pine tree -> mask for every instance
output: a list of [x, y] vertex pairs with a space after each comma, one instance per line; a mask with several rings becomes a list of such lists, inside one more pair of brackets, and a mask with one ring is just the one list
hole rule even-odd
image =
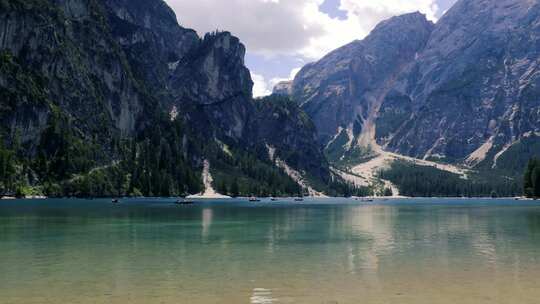
[[228, 192], [227, 186], [224, 180], [223, 181], [222, 179], [218, 185], [218, 189], [217, 189], [219, 193], [223, 194], [227, 194]]
[[230, 189], [230, 193], [232, 197], [238, 197], [239, 195], [239, 187], [238, 180], [235, 178], [233, 181], [233, 182]]
[[6, 192], [12, 191], [14, 186], [15, 164], [15, 160], [14, 153], [10, 151], [5, 149], [0, 145], [0, 195], [6, 194]]
[[533, 157], [529, 162], [525, 171], [524, 178], [523, 187], [523, 191], [525, 196], [531, 198], [536, 198], [540, 197], [540, 160]]
[[525, 171], [524, 178], [524, 195], [527, 197], [533, 197], [534, 193], [532, 178], [532, 175], [537, 162], [535, 159], [530, 159], [529, 162]]
[[535, 198], [540, 198], [540, 165], [537, 160], [535, 167], [534, 165], [534, 167], [531, 175], [532, 189], [532, 196]]

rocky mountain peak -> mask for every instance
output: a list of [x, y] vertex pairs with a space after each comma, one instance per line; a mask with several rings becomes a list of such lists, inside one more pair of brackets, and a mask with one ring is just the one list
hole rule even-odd
[[524, 26], [530, 27], [532, 22], [538, 14], [539, 5], [538, 1], [525, 0], [502, 0], [498, 1], [488, 0], [461, 0], [456, 3], [438, 22], [427, 46], [426, 50], [435, 49], [443, 51], [442, 56], [450, 55], [461, 48], [465, 48], [473, 42], [472, 40], [484, 37], [506, 36], [510, 33]]
[[207, 34], [197, 47], [192, 49], [180, 62], [174, 73], [170, 86], [177, 92], [176, 100], [189, 100], [199, 104], [204, 104], [208, 105], [223, 102], [238, 97], [251, 98], [251, 93], [253, 84], [249, 71], [244, 65], [245, 47], [239, 40], [228, 32], [219, 32]]
[[498, 167], [497, 160], [525, 139], [530, 142], [530, 137], [540, 133], [538, 97], [540, 84], [540, 52], [538, 46], [540, 39], [540, 2], [535, 0], [460, 0], [435, 25], [418, 12], [391, 18], [380, 23], [364, 40], [353, 42], [330, 53], [319, 61], [305, 66], [293, 81], [293, 97], [313, 119], [319, 131], [322, 143], [333, 160], [351, 159], [360, 162], [373, 147], [417, 158], [463, 164], [474, 167], [481, 166]]
[[113, 13], [118, 17], [123, 20], [148, 29], [173, 29], [178, 26], [176, 16], [172, 9], [167, 6], [165, 2], [161, 1], [131, 0], [106, 0], [105, 2], [108, 7], [111, 8]]
[[243, 64], [246, 51], [245, 47], [240, 41], [237, 37], [233, 36], [230, 32], [219, 32], [214, 34], [206, 34], [204, 43], [212, 43], [214, 49], [220, 52], [224, 55], [228, 55]]
[[287, 96], [291, 95], [293, 82], [292, 80], [288, 80], [286, 81], [282, 81], [276, 84], [273, 89], [273, 94], [285, 96]]
[[392, 17], [379, 23], [370, 33], [371, 37], [381, 34], [393, 32], [399, 27], [403, 32], [407, 32], [410, 30], [417, 31], [423, 28], [430, 30], [434, 27], [434, 23], [428, 20], [425, 15], [417, 11], [412, 13], [405, 14]]
[[[0, 148], [7, 147], [16, 158], [12, 164], [32, 164], [17, 174], [17, 185], [45, 186], [40, 181], [52, 182], [55, 186], [45, 191], [47, 195], [128, 195], [132, 192], [147, 195], [176, 195], [199, 190], [197, 174], [202, 164], [211, 162], [216, 179], [224, 192], [235, 182], [242, 194], [266, 193], [270, 190], [290, 194], [297, 193], [302, 174], [319, 181], [322, 188], [330, 179], [328, 167], [317, 141], [313, 124], [297, 105], [287, 100], [280, 104], [270, 100], [256, 104], [252, 98], [252, 82], [249, 71], [244, 64], [245, 46], [229, 32], [216, 32], [199, 37], [195, 31], [180, 26], [173, 11], [161, 0], [12, 0], [0, 2], [0, 134], [4, 143]], [[102, 194], [83, 186], [95, 175], [103, 176], [97, 183], [115, 180], [122, 184], [130, 179], [130, 189], [111, 188]], [[280, 161], [269, 158], [268, 149], [270, 145]], [[127, 167], [123, 165], [128, 155], [136, 155]]]
[[[484, 161], [494, 162], [497, 154], [520, 138], [524, 133], [536, 130], [538, 126], [526, 112], [538, 108], [531, 91], [535, 87], [539, 54], [537, 44], [540, 33], [540, 7], [538, 1], [517, 0], [490, 1], [486, 0], [461, 0], [437, 23], [424, 51], [419, 56], [415, 66], [406, 73], [405, 80], [398, 89], [397, 98], [411, 101], [408, 105], [414, 113], [386, 145], [390, 148], [401, 153], [422, 158], [440, 158], [447, 161], [462, 162], [474, 166]], [[396, 110], [391, 97], [386, 105]]]
[[319, 61], [305, 66], [297, 75], [294, 80], [292, 91], [293, 98], [298, 101], [315, 122], [321, 136], [321, 142], [325, 145], [336, 139], [342, 134], [348, 149], [354, 146], [353, 142], [358, 141], [360, 133], [371, 129], [373, 119], [380, 102], [380, 98], [391, 86], [397, 74], [414, 61], [417, 55], [425, 46], [429, 38], [434, 25], [423, 15], [419, 13], [414, 13], [391, 18], [381, 23], [363, 40], [355, 41], [332, 52]]

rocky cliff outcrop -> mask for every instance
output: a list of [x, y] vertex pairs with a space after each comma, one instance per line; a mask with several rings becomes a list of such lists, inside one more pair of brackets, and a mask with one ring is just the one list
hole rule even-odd
[[201, 42], [198, 36], [194, 30], [179, 26], [175, 13], [162, 1], [128, 0], [107, 0], [105, 3], [111, 31], [115, 39], [119, 43], [127, 57], [134, 72], [145, 84], [152, 95], [159, 97], [162, 103], [170, 102], [171, 95], [168, 89], [171, 77], [182, 58], [189, 52], [198, 47]]
[[[315, 140], [313, 126], [304, 121], [300, 110], [280, 113], [280, 136], [271, 136], [276, 122], [269, 118], [274, 114], [272, 107], [257, 107], [252, 98], [252, 82], [249, 71], [244, 64], [245, 46], [229, 32], [210, 33], [201, 38], [193, 30], [180, 27], [173, 12], [162, 0], [0, 0], [0, 124], [2, 141], [29, 165], [27, 176], [33, 175], [48, 179], [56, 187], [57, 182], [66, 182], [68, 193], [91, 193], [83, 175], [111, 169], [109, 178], [123, 180], [130, 178], [131, 191], [137, 189], [148, 195], [159, 193], [169, 195], [173, 189], [177, 194], [186, 189], [197, 189], [193, 172], [201, 168], [204, 159], [214, 160], [225, 166], [235, 166], [243, 158], [264, 172], [253, 172], [253, 167], [235, 171], [236, 177], [254, 185], [267, 175], [277, 183], [287, 174], [273, 167], [267, 155], [258, 153], [269, 140], [294, 167], [320, 179], [329, 177], [327, 165]], [[216, 148], [227, 150], [226, 156], [216, 156]], [[284, 153], [303, 151], [293, 157]], [[310, 159], [304, 161], [304, 152]], [[86, 192], [78, 192], [82, 186]]]
[[0, 13], [0, 50], [2, 56], [0, 80], [2, 100], [2, 111], [1, 116], [4, 138], [10, 140], [18, 133], [27, 153], [33, 154], [40, 143], [41, 135], [53, 115], [66, 117], [69, 122], [69, 127], [75, 129], [84, 137], [90, 137], [94, 134], [99, 134], [101, 138], [134, 133], [141, 113], [148, 99], [134, 77], [124, 55], [111, 35], [108, 27], [103, 22], [102, 7], [92, 1], [75, 0], [53, 1], [17, 1], [2, 2]]
[[272, 155], [272, 159], [278, 158], [282, 160], [289, 166], [319, 181], [328, 181], [330, 177], [327, 162], [323, 153], [322, 149], [318, 143], [317, 132], [313, 123], [307, 114], [299, 108], [299, 106], [287, 97], [278, 95], [274, 95], [256, 101], [256, 114], [251, 121], [252, 141], [265, 146]]
[[173, 105], [185, 110], [187, 121], [204, 134], [222, 139], [227, 138], [241, 143], [249, 117], [253, 112], [252, 90], [253, 84], [249, 71], [244, 65], [245, 47], [238, 39], [227, 32], [207, 34], [199, 45], [188, 53], [178, 64], [171, 78], [169, 87], [173, 94]]
[[460, 0], [434, 26], [418, 13], [393, 18], [378, 25], [366, 39], [354, 42], [331, 53], [318, 62], [308, 65], [295, 77], [292, 95], [313, 119], [329, 154], [336, 160], [347, 158], [357, 162], [374, 147], [418, 158], [449, 162], [471, 166], [495, 167], [497, 159], [510, 147], [525, 137], [531, 137], [538, 133], [540, 128], [538, 78], [540, 23], [540, 5], [538, 1], [518, 0]]
[[[389, 131], [392, 135], [379, 138], [389, 149], [421, 158], [438, 158], [453, 162], [462, 162], [474, 166], [485, 160], [494, 161], [495, 155], [528, 133], [538, 132], [540, 127], [538, 86], [539, 82], [538, 63], [540, 59], [540, 49], [538, 45], [540, 34], [540, 4], [536, 1], [514, 0], [495, 1], [479, 0], [461, 0], [438, 22], [425, 48], [418, 57], [414, 65], [404, 74], [396, 91], [383, 106], [385, 113], [407, 112], [408, 118], [401, 115], [402, 123]], [[395, 98], [408, 101], [396, 107]]]
[[424, 47], [433, 29], [433, 24], [426, 19], [424, 15], [415, 13], [392, 18], [378, 25], [367, 38], [361, 41], [355, 41], [332, 52], [316, 63], [309, 64], [302, 69], [295, 78], [292, 90], [292, 95], [312, 118], [318, 128], [321, 142], [325, 145], [330, 145], [341, 137], [345, 138], [339, 143], [348, 143], [344, 150], [351, 150], [359, 141], [363, 141], [365, 147], [371, 140], [370, 136], [373, 132], [374, 118], [380, 106], [383, 97], [391, 90], [398, 74], [410, 64]]
[[292, 93], [292, 89], [293, 81], [289, 80], [287, 81], [282, 81], [276, 84], [273, 89], [273, 94], [285, 96], [290, 96]]

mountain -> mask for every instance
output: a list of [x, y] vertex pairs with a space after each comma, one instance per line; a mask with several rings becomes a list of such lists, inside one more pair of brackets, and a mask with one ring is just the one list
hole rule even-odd
[[388, 130], [389, 136], [379, 135], [379, 140], [391, 150], [417, 157], [439, 159], [450, 162], [461, 163], [474, 167], [483, 162], [491, 166], [496, 166], [496, 160], [505, 150], [525, 137], [534, 135], [540, 129], [538, 93], [539, 76], [538, 72], [540, 25], [540, 5], [537, 1], [515, 0], [493, 1], [461, 0], [438, 22], [425, 48], [401, 80], [392, 97], [384, 101], [383, 112], [392, 114], [402, 110], [403, 106], [393, 107], [392, 98], [410, 100], [411, 110], [399, 127]]
[[317, 132], [313, 123], [307, 114], [303, 111], [292, 101], [288, 97], [272, 96], [261, 99], [256, 103], [257, 109], [257, 114], [252, 121], [253, 123], [252, 130], [257, 130], [252, 136], [252, 142], [262, 142], [268, 147], [271, 159], [281, 158], [286, 165], [309, 174], [308, 178], [315, 181], [323, 181], [328, 182], [329, 177], [328, 164], [322, 150], [318, 144]]
[[306, 65], [294, 79], [290, 95], [313, 120], [318, 130], [321, 143], [333, 165], [361, 176], [367, 170], [380, 170], [398, 159], [464, 175], [482, 172], [498, 172], [511, 178], [522, 172], [528, 159], [539, 152], [535, 148], [540, 143], [539, 72], [540, 2], [526, 0], [460, 0], [434, 25], [419, 13], [406, 14], [381, 22], [364, 40], [353, 42], [332, 52], [317, 62]]
[[288, 96], [292, 94], [292, 89], [293, 81], [289, 80], [285, 81], [281, 81], [274, 86], [272, 94], [277, 95], [279, 95]]
[[[355, 149], [354, 142], [362, 143], [365, 148], [373, 140], [374, 120], [383, 98], [393, 86], [397, 75], [410, 64], [424, 47], [433, 29], [433, 24], [419, 13], [415, 13], [392, 18], [378, 25], [366, 39], [353, 42], [332, 52], [319, 61], [304, 67], [295, 78], [292, 88], [292, 95], [312, 118], [318, 129], [321, 141], [336, 159]], [[336, 147], [340, 151], [333, 151]]]
[[[55, 196], [175, 195], [208, 191], [208, 187], [220, 188], [223, 193], [245, 194], [297, 194], [299, 189], [329, 191], [332, 186], [346, 188], [339, 178], [331, 174], [321, 148], [316, 141], [316, 132], [309, 118], [293, 103], [254, 100], [251, 94], [253, 83], [244, 62], [245, 46], [229, 32], [208, 33], [202, 39], [195, 31], [180, 26], [173, 11], [162, 0], [0, 0], [0, 119], [1, 151], [0, 194], [19, 192], [37, 192]], [[214, 178], [202, 177], [202, 173], [212, 174]], [[215, 181], [209, 185], [203, 183], [203, 179]]]

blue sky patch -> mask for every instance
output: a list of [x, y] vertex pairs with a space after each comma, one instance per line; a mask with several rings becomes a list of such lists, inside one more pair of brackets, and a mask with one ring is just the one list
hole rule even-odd
[[347, 12], [339, 9], [340, 5], [340, 0], [325, 0], [323, 4], [319, 6], [319, 10], [329, 15], [330, 17], [335, 18], [342, 20], [345, 20], [347, 17]]

